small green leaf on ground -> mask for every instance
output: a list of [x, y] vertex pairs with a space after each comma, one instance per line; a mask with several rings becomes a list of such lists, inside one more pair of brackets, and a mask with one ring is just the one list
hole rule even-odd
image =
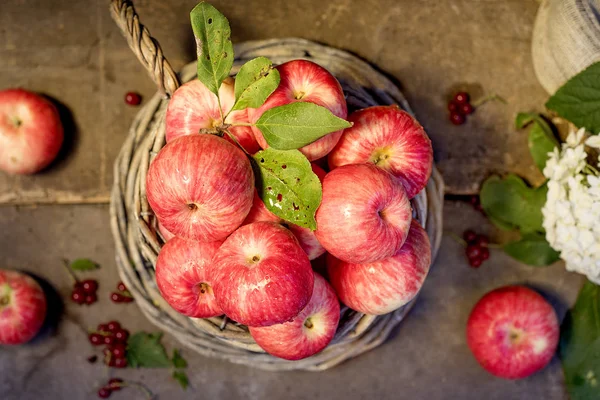
[[498, 222], [508, 226], [513, 226], [519, 229], [523, 232], [543, 232], [542, 221], [543, 219], [541, 209], [546, 202], [547, 186], [545, 184], [535, 189], [530, 187], [519, 177], [512, 173], [503, 179], [497, 176], [493, 176], [487, 179], [482, 186], [480, 193], [480, 200], [483, 208], [486, 214]]
[[164, 347], [160, 341], [163, 333], [154, 333], [138, 332], [129, 337], [127, 344], [127, 349], [126, 356], [128, 361], [128, 365], [135, 368], [139, 367], [154, 368], [163, 368], [170, 367], [172, 363], [168, 356]]
[[227, 18], [211, 5], [205, 2], [201, 2], [190, 12], [191, 23], [196, 41], [197, 49], [198, 66], [197, 67], [199, 80], [206, 85], [209, 90], [218, 96], [218, 91], [224, 79], [227, 78], [232, 67], [234, 58], [233, 47], [231, 40], [231, 30]]
[[309, 161], [299, 150], [291, 150], [285, 151], [268, 148], [257, 153], [253, 157], [258, 192], [266, 207], [277, 216], [291, 223], [315, 230], [316, 226], [315, 213], [320, 204], [322, 196], [322, 187], [317, 175], [313, 172]]
[[561, 334], [559, 352], [565, 376], [565, 381], [571, 400], [595, 400], [599, 398], [600, 388], [600, 287], [587, 280], [581, 290], [575, 305], [566, 315], [561, 327]]
[[264, 57], [259, 57], [245, 63], [240, 69], [236, 77], [235, 84], [235, 103], [232, 110], [241, 110], [247, 108], [256, 108], [260, 107], [279, 85], [280, 77], [278, 70], [274, 68], [270, 60]]
[[172, 377], [179, 383], [181, 387], [185, 390], [188, 388], [189, 384], [189, 380], [187, 375], [185, 372], [176, 370], [177, 371], [173, 371]]
[[256, 123], [257, 128], [261, 131], [265, 139], [270, 146], [276, 149], [287, 150], [297, 149], [313, 142], [330, 133], [347, 128], [353, 125], [345, 120], [337, 117], [326, 108], [309, 102], [296, 102], [285, 105], [272, 108], [268, 110], [260, 117]]
[[90, 259], [83, 258], [81, 259], [77, 259], [71, 262], [69, 266], [73, 271], [87, 271], [94, 270], [99, 268], [99, 265]]
[[537, 233], [525, 233], [520, 240], [508, 243], [504, 247], [505, 252], [512, 257], [528, 265], [537, 266], [547, 266], [559, 260], [559, 253], [552, 248], [546, 240], [543, 234]]
[[546, 103], [547, 108], [554, 111], [561, 117], [573, 123], [578, 127], [583, 127], [594, 135], [600, 133], [600, 63], [597, 62], [573, 77], [562, 86]]
[[181, 356], [180, 350], [176, 349], [174, 349], [172, 359], [173, 366], [176, 368], [186, 368], [188, 364], [186, 360]]

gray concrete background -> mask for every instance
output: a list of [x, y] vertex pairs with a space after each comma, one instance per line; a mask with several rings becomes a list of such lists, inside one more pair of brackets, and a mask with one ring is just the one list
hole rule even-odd
[[[106, 201], [112, 178], [110, 168], [136, 110], [123, 104], [124, 92], [135, 89], [148, 98], [155, 89], [110, 19], [105, 0], [1, 0], [0, 5], [0, 88], [21, 86], [47, 94], [59, 100], [70, 111], [76, 130], [63, 157], [48, 171], [32, 177], [9, 177], [0, 173], [0, 203], [14, 202], [22, 205], [0, 207], [0, 266], [26, 270], [45, 278], [68, 300], [71, 284], [60, 263], [63, 258], [89, 257], [103, 265], [99, 271], [85, 275], [100, 279], [100, 301], [89, 308], [68, 303], [57, 331], [27, 346], [0, 349], [0, 399], [93, 399], [104, 374], [103, 366], [85, 361], [93, 352], [84, 331], [110, 319], [119, 319], [129, 331], [155, 330], [133, 304], [117, 305], [107, 299], [118, 281], [106, 205], [22, 206], [27, 203], [77, 203]], [[536, 0], [469, 0], [269, 1], [265, 0], [245, 2], [225, 0], [212, 2], [231, 19], [234, 41], [291, 36], [303, 37], [353, 51], [398, 79], [411, 105], [433, 139], [438, 163], [452, 193], [473, 193], [483, 177], [493, 171], [513, 171], [533, 179], [539, 179], [527, 153], [526, 135], [511, 128], [516, 111], [540, 109], [546, 97], [534, 76], [528, 47], [537, 4]], [[447, 235], [415, 309], [385, 345], [332, 370], [320, 373], [269, 373], [202, 357], [184, 349], [192, 388], [183, 393], [165, 370], [125, 370], [117, 375], [145, 383], [163, 399], [194, 398], [205, 399], [483, 399], [566, 399], [560, 365], [556, 359], [543, 371], [527, 379], [514, 382], [493, 378], [479, 367], [467, 349], [463, 332], [470, 309], [485, 292], [504, 284], [527, 283], [547, 293], [561, 315], [574, 300], [582, 278], [566, 272], [560, 263], [547, 268], [526, 267], [494, 249], [491, 259], [478, 270], [469, 269], [461, 247]], [[139, 0], [135, 3], [142, 20], [160, 42], [176, 70], [193, 58], [193, 44], [187, 15], [196, 0], [177, 1]], [[466, 87], [476, 96], [494, 91], [509, 100], [509, 105], [488, 104], [471, 117], [466, 125], [456, 127], [447, 122], [446, 99], [457, 87]], [[505, 239], [478, 213], [465, 203], [446, 201], [445, 228], [459, 234], [468, 227], [489, 233], [496, 241]], [[128, 389], [112, 396], [116, 399], [143, 397]], [[169, 350], [181, 346], [167, 334], [163, 339]]]

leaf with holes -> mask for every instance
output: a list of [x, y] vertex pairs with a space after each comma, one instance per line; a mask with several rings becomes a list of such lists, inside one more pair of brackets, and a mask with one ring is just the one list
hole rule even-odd
[[308, 102], [296, 102], [285, 105], [271, 108], [262, 114], [255, 125], [262, 133], [269, 146], [282, 150], [298, 149], [313, 142], [330, 133], [351, 127], [351, 123], [334, 115], [327, 108]]
[[258, 193], [268, 209], [276, 215], [288, 222], [315, 230], [316, 226], [315, 213], [321, 202], [322, 194], [322, 188], [318, 177], [312, 170], [310, 163], [302, 153], [296, 150], [277, 150], [270, 147], [257, 153], [253, 156]]
[[200, 2], [190, 13], [191, 22], [196, 42], [198, 63], [197, 66], [199, 80], [206, 85], [209, 90], [218, 96], [218, 91], [224, 79], [227, 78], [232, 67], [234, 58], [233, 47], [231, 40], [231, 32], [228, 20], [218, 10], [208, 3]]
[[71, 270], [76, 271], [87, 271], [94, 270], [99, 268], [99, 265], [90, 259], [83, 258], [81, 259], [77, 259], [71, 262], [69, 266]]
[[511, 257], [528, 265], [535, 266], [547, 266], [559, 260], [559, 253], [552, 248], [545, 238], [543, 234], [537, 233], [525, 233], [520, 240], [511, 242], [504, 245], [504, 251]]
[[245, 63], [240, 69], [236, 77], [235, 84], [235, 103], [232, 110], [241, 110], [247, 108], [256, 108], [260, 107], [279, 85], [280, 77], [278, 70], [274, 68], [271, 61], [264, 57], [259, 57]]

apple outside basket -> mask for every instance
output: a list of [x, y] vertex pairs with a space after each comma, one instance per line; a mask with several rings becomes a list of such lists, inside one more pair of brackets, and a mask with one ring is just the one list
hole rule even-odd
[[[165, 112], [170, 96], [181, 84], [196, 77], [196, 62], [190, 63], [177, 75], [165, 58], [158, 43], [141, 23], [131, 3], [127, 0], [111, 0], [111, 14], [123, 32], [130, 46], [159, 87], [159, 92], [149, 100], [136, 116], [114, 165], [114, 180], [110, 208], [111, 226], [116, 248], [116, 258], [119, 274], [147, 318], [157, 326], [173, 335], [185, 345], [206, 356], [214, 357], [267, 370], [325, 370], [382, 344], [413, 306], [415, 299], [394, 312], [381, 316], [364, 315], [342, 306], [340, 322], [333, 341], [325, 350], [311, 357], [297, 361], [286, 361], [267, 354], [254, 342], [246, 327], [223, 317], [200, 319], [189, 318], [174, 311], [159, 294], [154, 276], [154, 268], [157, 256], [164, 241], [157, 229], [157, 221], [146, 199], [145, 180], [149, 164], [165, 143]], [[407, 102], [399, 90], [391, 81], [362, 60], [346, 52], [304, 40], [291, 38], [247, 42], [236, 45], [233, 74], [247, 61], [258, 56], [268, 57], [275, 65], [298, 58], [311, 60], [326, 68], [339, 79], [346, 95], [349, 111], [375, 105], [397, 104], [407, 112], [412, 113]], [[432, 261], [440, 245], [442, 226], [443, 180], [434, 166], [432, 176], [425, 189], [412, 199], [413, 215], [425, 228], [431, 241]]]

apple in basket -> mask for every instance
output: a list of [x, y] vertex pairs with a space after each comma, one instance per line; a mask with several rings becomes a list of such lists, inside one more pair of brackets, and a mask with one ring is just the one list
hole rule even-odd
[[469, 317], [467, 325], [467, 343], [473, 354], [482, 367], [495, 376], [508, 379], [519, 379], [529, 376], [545, 367], [551, 360], [556, 350], [559, 338], [559, 322], [553, 307], [538, 293], [523, 286], [507, 286], [489, 292], [475, 305]]
[[[280, 83], [277, 89], [273, 92], [262, 106], [256, 109], [248, 109], [248, 117], [252, 123], [256, 122], [264, 112], [272, 108], [300, 101], [313, 103], [328, 109], [336, 116], [343, 119], [347, 118], [347, 107], [345, 97], [341, 87], [336, 78], [324, 68], [313, 62], [304, 60], [293, 60], [277, 66], [280, 76]], [[335, 131], [299, 149], [311, 162], [327, 155], [336, 144], [343, 131]], [[268, 147], [267, 143], [259, 129], [252, 127], [256, 140], [263, 149]]]
[[239, 228], [227, 238], [215, 255], [209, 274], [212, 278], [215, 296], [218, 304], [227, 316], [240, 323], [250, 326], [266, 326], [285, 322], [291, 320], [309, 303], [313, 290], [314, 274], [307, 256], [292, 233], [279, 224], [271, 222], [256, 222]]
[[327, 281], [321, 275], [314, 273], [314, 287], [311, 299], [304, 309], [291, 321], [265, 327], [249, 327], [250, 333], [258, 345], [272, 355], [289, 360], [299, 360], [315, 354], [324, 349], [331, 341], [335, 335], [340, 317], [340, 305], [335, 293]]
[[401, 182], [391, 174], [373, 164], [361, 164], [359, 165], [347, 165], [337, 168], [326, 175], [322, 185], [323, 189], [322, 202], [316, 213], [317, 228], [316, 237], [325, 249], [337, 258], [350, 263], [361, 264], [385, 259], [394, 255], [402, 246], [407, 237], [412, 217], [411, 205]]
[[352, 309], [366, 314], [381, 315], [391, 312], [403, 306], [415, 297], [421, 288], [429, 270], [431, 261], [431, 252], [430, 243], [426, 232], [417, 221], [413, 220], [406, 240], [402, 247], [391, 257], [378, 261], [360, 264], [353, 264], [337, 259], [330, 254], [327, 257], [327, 269], [330, 281], [341, 301]]
[[390, 172], [401, 180], [409, 198], [412, 198], [425, 187], [432, 171], [433, 157], [431, 142], [421, 125], [409, 114], [395, 106], [378, 106], [356, 111], [349, 116], [348, 120], [353, 123], [352, 127], [345, 130], [340, 140], [328, 156], [329, 165], [332, 170], [340, 166], [351, 164], [372, 163]]
[[254, 187], [254, 175], [249, 161], [241, 149], [214, 135], [200, 134], [182, 136], [167, 143], [160, 151], [149, 167], [146, 179], [146, 193], [149, 204], [163, 226], [174, 235], [187, 239], [210, 242], [224, 239], [242, 224], [252, 206]]
[[37, 94], [21, 89], [8, 89], [0, 91], [0, 170], [13, 174], [32, 174], [45, 168], [55, 159], [62, 145], [64, 133], [59, 114], [55, 106], [49, 101]]
[[47, 304], [45, 295], [39, 284], [31, 277], [20, 272], [10, 270], [0, 269], [0, 345], [13, 345], [22, 344], [28, 342], [38, 333], [42, 326], [46, 315]]

